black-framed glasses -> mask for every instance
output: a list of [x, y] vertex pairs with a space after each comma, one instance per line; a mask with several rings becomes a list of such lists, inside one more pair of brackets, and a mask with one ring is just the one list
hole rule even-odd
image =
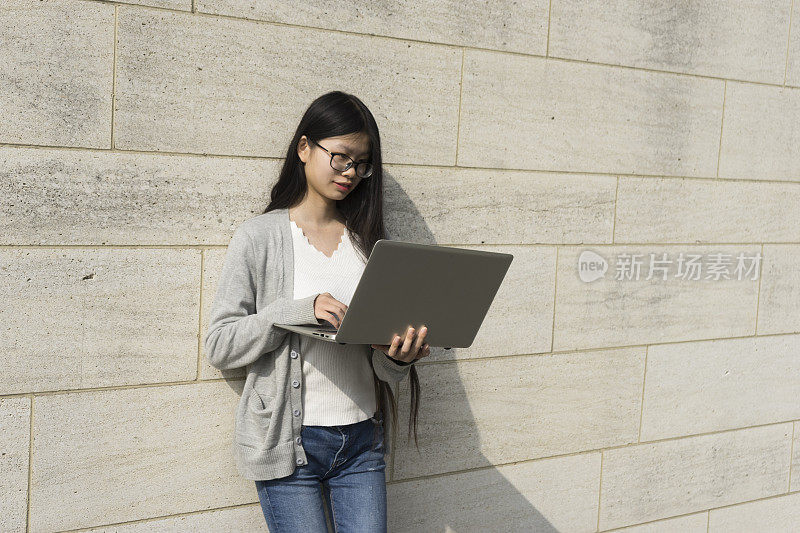
[[332, 152], [322, 146], [316, 140], [307, 137], [310, 141], [324, 150], [331, 156], [330, 164], [333, 169], [342, 172], [346, 171], [355, 164], [356, 174], [361, 179], [369, 178], [373, 172], [373, 166], [371, 162], [365, 161], [356, 163], [351, 157], [344, 153]]

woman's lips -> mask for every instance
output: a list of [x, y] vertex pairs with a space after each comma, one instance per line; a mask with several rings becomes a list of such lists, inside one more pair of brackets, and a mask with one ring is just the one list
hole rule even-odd
[[334, 182], [338, 189], [345, 191], [349, 190], [350, 187], [347, 187], [335, 182]]

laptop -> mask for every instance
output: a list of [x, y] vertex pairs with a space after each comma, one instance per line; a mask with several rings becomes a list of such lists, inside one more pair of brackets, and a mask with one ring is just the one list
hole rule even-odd
[[338, 329], [330, 323], [310, 325], [274, 324], [284, 329], [326, 341], [342, 344], [390, 344], [394, 334], [403, 336], [410, 325], [418, 331], [423, 324], [428, 328], [425, 340], [431, 347], [469, 347], [473, 342], [513, 259], [511, 254], [381, 239], [375, 245]]

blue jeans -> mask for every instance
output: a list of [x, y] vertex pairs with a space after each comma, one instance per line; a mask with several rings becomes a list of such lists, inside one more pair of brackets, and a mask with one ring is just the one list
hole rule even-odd
[[387, 529], [385, 465], [384, 458], [384, 429], [380, 414], [357, 423], [338, 426], [301, 426], [301, 437], [308, 461], [305, 465], [297, 466], [291, 475], [276, 479], [255, 481], [261, 505], [270, 533], [327, 533], [326, 508], [336, 532], [385, 533]]

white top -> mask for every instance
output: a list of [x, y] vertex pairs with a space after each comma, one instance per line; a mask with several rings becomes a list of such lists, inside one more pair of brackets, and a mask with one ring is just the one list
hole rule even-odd
[[[300, 344], [303, 357], [303, 425], [317, 425], [328, 426], [349, 424], [368, 419], [376, 413], [377, 408], [372, 369], [369, 358], [372, 352], [359, 345], [344, 345], [300, 335]], [[291, 220], [294, 250], [294, 299], [304, 298], [313, 294], [327, 292], [348, 306], [366, 264], [351, 242], [346, 229], [337, 249], [329, 258], [310, 243], [300, 228]]]

